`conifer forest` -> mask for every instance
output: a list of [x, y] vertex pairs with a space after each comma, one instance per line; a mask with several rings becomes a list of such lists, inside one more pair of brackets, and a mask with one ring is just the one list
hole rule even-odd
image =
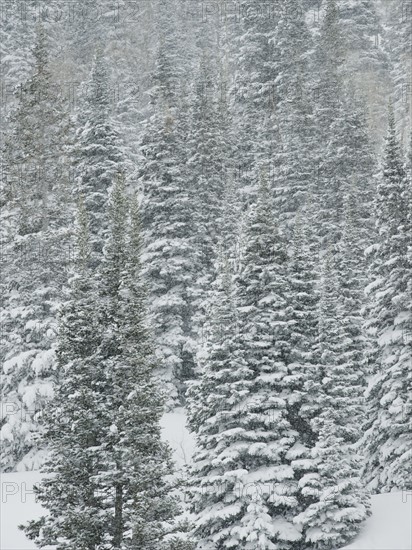
[[[34, 490], [45, 514], [19, 525], [28, 542], [49, 550], [338, 550], [354, 542], [370, 516], [372, 495], [397, 492], [412, 495], [412, 1], [405, 0], [1, 0], [1, 96], [0, 263], [1, 473], [39, 471], [44, 475]], [[177, 411], [194, 441], [192, 457], [177, 467], [162, 427], [164, 417]]]

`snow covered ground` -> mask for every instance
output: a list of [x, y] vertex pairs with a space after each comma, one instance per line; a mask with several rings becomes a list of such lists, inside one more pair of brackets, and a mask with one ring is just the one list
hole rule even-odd
[[412, 550], [412, 492], [397, 492], [386, 494], [376, 495], [372, 497], [372, 515], [367, 521], [363, 530], [353, 544], [345, 547], [345, 550]]
[[[382, 495], [372, 496], [372, 514], [355, 543], [345, 547], [345, 550], [412, 550], [412, 492], [404, 493], [399, 492]], [[31, 541], [27, 540], [22, 532], [18, 530], [18, 525], [39, 516], [42, 510], [40, 505], [36, 503], [32, 490], [33, 484], [41, 480], [41, 475], [37, 472], [21, 472], [0, 475], [0, 550], [31, 550], [36, 547]], [[185, 427], [185, 417], [182, 411], [165, 414], [162, 420], [162, 427], [165, 435], [173, 449], [175, 461], [179, 467], [189, 462], [194, 446], [194, 439]]]

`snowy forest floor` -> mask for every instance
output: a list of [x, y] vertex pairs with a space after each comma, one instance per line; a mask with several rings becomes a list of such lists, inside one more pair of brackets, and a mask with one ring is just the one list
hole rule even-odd
[[[367, 520], [364, 528], [355, 542], [341, 550], [412, 550], [412, 494], [397, 492], [388, 494], [376, 495], [372, 497], [372, 516]], [[33, 484], [39, 482], [42, 476], [39, 472], [17, 472], [19, 473], [0, 474], [0, 550], [31, 550], [36, 548], [33, 542], [27, 539], [23, 533], [18, 529], [18, 525], [40, 516], [42, 512], [40, 504], [36, 502], [32, 490]], [[186, 430], [186, 418], [181, 409], [173, 412], [165, 414], [162, 420], [162, 426], [165, 439], [169, 441], [174, 453], [174, 457], [177, 469], [190, 462], [194, 447], [194, 441], [192, 435]]]

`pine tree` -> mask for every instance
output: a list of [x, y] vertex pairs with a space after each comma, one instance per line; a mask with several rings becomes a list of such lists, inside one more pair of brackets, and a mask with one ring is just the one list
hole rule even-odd
[[313, 48], [312, 38], [305, 22], [301, 0], [287, 0], [282, 3], [282, 10], [272, 40], [275, 56], [274, 71], [276, 76], [275, 81], [276, 115], [279, 127], [280, 143], [271, 161], [274, 180], [274, 191], [276, 199], [276, 205], [282, 224], [292, 224], [297, 211], [311, 196], [314, 190], [314, 126], [311, 99], [312, 76], [311, 72], [310, 53]]
[[120, 175], [111, 195], [110, 225], [111, 229], [102, 266], [104, 283], [102, 293], [105, 301], [103, 321], [105, 328], [102, 344], [104, 355], [105, 370], [109, 375], [111, 391], [106, 398], [110, 415], [110, 424], [106, 446], [101, 449], [103, 463], [110, 465], [99, 477], [99, 482], [104, 486], [115, 488], [115, 498], [108, 511], [113, 523], [113, 545], [120, 548], [124, 544], [131, 544], [138, 548], [147, 549], [160, 547], [168, 520], [174, 516], [177, 507], [168, 494], [170, 489], [164, 477], [171, 474], [172, 468], [169, 449], [161, 440], [159, 421], [164, 407], [152, 376], [154, 357], [145, 317], [145, 291], [141, 274], [140, 253], [140, 226], [138, 206], [134, 202], [131, 228], [128, 241], [125, 222], [127, 211], [125, 196], [124, 178]]
[[319, 295], [318, 286], [317, 257], [307, 220], [311, 218], [306, 205], [298, 211], [294, 227], [291, 256], [287, 266], [288, 285], [287, 290], [287, 306], [285, 314], [288, 325], [288, 351], [286, 356], [287, 374], [285, 381], [289, 389], [288, 408], [289, 422], [301, 435], [297, 446], [295, 467], [301, 466], [301, 472], [296, 472], [296, 477], [300, 477], [310, 463], [310, 450], [315, 443], [317, 435], [310, 423], [319, 412], [316, 395], [312, 390], [319, 364], [316, 349], [318, 333], [318, 307]]
[[385, 30], [380, 19], [380, 15], [377, 4], [372, 0], [361, 0], [355, 3], [345, 0], [338, 0], [339, 14], [345, 38], [345, 56], [344, 67], [345, 79], [354, 86], [355, 96], [363, 98], [365, 104], [364, 108], [368, 115], [368, 127], [371, 138], [371, 142], [376, 152], [380, 152], [382, 145], [382, 129], [385, 124], [386, 116], [386, 101], [391, 88], [390, 75], [390, 59], [384, 47]]
[[[145, 319], [145, 295], [141, 277], [138, 209], [134, 205], [131, 226], [128, 236], [126, 222], [127, 207], [124, 188], [124, 177], [120, 174], [112, 191], [109, 204], [110, 229], [101, 266], [101, 281], [96, 292], [96, 279], [90, 275], [90, 257], [80, 276], [73, 280], [81, 282], [80, 294], [75, 294], [76, 286], [72, 286], [72, 300], [68, 303], [63, 319], [59, 356], [64, 375], [57, 389], [55, 401], [47, 419], [46, 437], [51, 444], [52, 454], [46, 470], [56, 474], [43, 482], [36, 491], [39, 499], [51, 514], [28, 524], [25, 532], [41, 546], [51, 544], [61, 549], [74, 546], [88, 548], [117, 548], [130, 547], [145, 550], [168, 548], [164, 537], [177, 508], [164, 477], [172, 472], [169, 448], [161, 441], [159, 421], [163, 406], [152, 376], [154, 366], [152, 349]], [[85, 257], [85, 227], [84, 210], [81, 214], [79, 260]], [[90, 337], [90, 324], [98, 322]], [[83, 329], [74, 332], [81, 321]]]
[[382, 175], [378, 187], [376, 206], [378, 241], [371, 250], [370, 279], [368, 290], [370, 305], [367, 326], [374, 340], [374, 376], [370, 382], [367, 394], [368, 416], [364, 441], [367, 460], [364, 471], [366, 480], [374, 490], [385, 492], [394, 489], [407, 489], [410, 485], [410, 458], [411, 438], [409, 425], [411, 380], [410, 367], [412, 348], [411, 334], [410, 263], [411, 221], [410, 215], [411, 195], [411, 182], [405, 170], [397, 137], [394, 113], [391, 107], [389, 113], [389, 125], [384, 155]]
[[26, 535], [40, 545], [54, 544], [62, 537], [59, 548], [68, 548], [71, 542], [81, 547], [90, 549], [102, 544], [106, 518], [95, 514], [96, 510], [104, 508], [105, 495], [100, 492], [94, 476], [104, 466], [97, 459], [95, 449], [106, 435], [102, 416], [103, 394], [108, 389], [104, 374], [99, 367], [99, 361], [95, 352], [101, 341], [101, 329], [96, 280], [90, 267], [91, 246], [89, 237], [88, 216], [83, 202], [80, 198], [77, 219], [75, 272], [70, 282], [70, 296], [61, 311], [57, 356], [60, 375], [53, 399], [44, 415], [44, 441], [49, 447], [50, 455], [42, 470], [51, 474], [37, 489], [37, 497], [52, 514], [30, 522], [25, 529]]
[[315, 548], [319, 550], [327, 550], [341, 547], [354, 539], [359, 532], [363, 522], [368, 514], [368, 502], [356, 473], [359, 469], [360, 463], [354, 456], [354, 451], [344, 443], [344, 439], [336, 434], [334, 421], [325, 416], [320, 429], [319, 440], [313, 451], [313, 456], [317, 469], [316, 473], [309, 474], [302, 479], [301, 484], [306, 497], [315, 501], [301, 514], [295, 518], [295, 522], [303, 529], [305, 541], [309, 548]]
[[239, 184], [246, 201], [255, 201], [259, 186], [260, 170], [267, 169], [278, 140], [277, 127], [274, 117], [275, 110], [274, 81], [277, 75], [274, 66], [274, 45], [271, 39], [277, 23], [278, 16], [276, 5], [253, 0], [252, 2], [241, 1], [239, 5], [240, 18], [236, 15], [232, 23], [233, 49], [233, 83], [230, 90], [231, 109], [236, 136], [235, 151], [236, 164], [239, 175]]
[[115, 176], [121, 168], [123, 161], [120, 138], [114, 128], [110, 115], [110, 109], [109, 78], [106, 59], [102, 48], [98, 47], [95, 56], [90, 78], [87, 84], [81, 108], [78, 114], [75, 152], [77, 185], [79, 192], [84, 195], [86, 208], [89, 214], [90, 222], [90, 232], [93, 255], [93, 261], [96, 267], [101, 259], [103, 244], [108, 229], [107, 210], [108, 191]]
[[344, 81], [344, 50], [343, 26], [340, 19], [336, 0], [327, 0], [326, 11], [317, 42], [314, 60], [317, 74], [314, 91], [316, 132], [316, 150], [315, 154], [316, 178], [316, 193], [315, 197], [318, 213], [316, 222], [321, 240], [333, 243], [340, 241], [344, 203], [344, 191], [350, 181], [355, 186], [363, 208], [362, 214], [366, 218], [361, 222], [370, 226], [370, 207], [374, 189], [373, 178], [375, 171], [374, 160], [367, 133], [367, 126], [362, 105], [358, 98], [353, 99], [353, 92], [350, 85]]
[[215, 274], [213, 265], [216, 246], [220, 235], [229, 228], [223, 226], [224, 194], [227, 180], [232, 176], [230, 156], [228, 111], [225, 104], [225, 98], [218, 95], [219, 91], [215, 83], [219, 81], [213, 48], [212, 37], [203, 37], [201, 57], [193, 86], [191, 101], [190, 126], [187, 141], [189, 157], [187, 162], [190, 192], [192, 196], [193, 206], [192, 230], [196, 253], [196, 262], [194, 286], [193, 315], [194, 332], [198, 332], [198, 328], [204, 321], [206, 297]]
[[193, 291], [195, 279], [196, 259], [194, 220], [194, 192], [190, 187], [190, 177], [186, 170], [186, 154], [185, 139], [186, 119], [180, 106], [179, 87], [182, 71], [180, 61], [180, 45], [174, 24], [172, 5], [169, 0], [159, 4], [159, 21], [165, 24], [157, 53], [156, 66], [152, 75], [151, 112], [146, 124], [142, 145], [143, 159], [140, 176], [144, 194], [142, 209], [142, 220], [145, 239], [144, 262], [150, 297], [150, 312], [156, 343], [156, 352], [162, 368], [159, 372], [168, 387], [169, 401], [167, 405], [172, 406], [184, 398], [185, 382], [193, 377], [195, 344], [193, 330], [192, 313]]
[[[9, 3], [4, 6], [0, 24], [0, 74], [2, 82], [2, 101], [0, 106], [2, 117], [2, 135], [5, 130], [7, 125], [8, 115], [16, 102], [16, 88], [28, 79], [31, 70], [30, 61], [31, 47], [33, 43], [33, 32], [35, 28], [22, 18], [16, 3]], [[3, 143], [1, 143], [1, 151], [3, 148]]]
[[2, 244], [5, 260], [2, 266], [2, 318], [3, 340], [1, 344], [1, 356], [4, 374], [1, 385], [1, 398], [9, 405], [2, 427], [2, 468], [10, 470], [14, 468], [31, 469], [37, 467], [42, 455], [38, 453], [36, 437], [39, 428], [38, 417], [44, 404], [51, 396], [54, 376], [56, 318], [63, 287], [66, 282], [70, 255], [72, 206], [70, 168], [70, 124], [65, 103], [57, 90], [50, 71], [50, 48], [44, 27], [39, 24], [33, 52], [34, 64], [30, 78], [24, 83], [19, 100], [10, 117], [10, 131], [7, 136], [5, 152], [8, 179], [2, 191]]
[[306, 473], [299, 481], [299, 487], [307, 508], [295, 518], [295, 522], [302, 527], [305, 540], [310, 547], [325, 550], [335, 548], [352, 540], [357, 533], [368, 514], [369, 506], [368, 496], [361, 484], [359, 476], [360, 458], [357, 454], [354, 445], [358, 437], [357, 431], [362, 404], [359, 365], [353, 356], [350, 337], [347, 331], [346, 317], [339, 300], [340, 293], [337, 265], [340, 252], [336, 251], [334, 257], [329, 252], [323, 262], [321, 298], [319, 304], [318, 367], [315, 372], [315, 380], [309, 384], [318, 404], [318, 414], [314, 415], [311, 421], [311, 426], [317, 440], [311, 450], [314, 470]]
[[396, 123], [400, 141], [402, 146], [406, 148], [408, 143], [411, 124], [412, 108], [412, 72], [411, 65], [412, 49], [411, 45], [412, 27], [412, 21], [410, 4], [401, 0], [395, 0], [389, 3], [387, 10], [388, 14], [387, 21], [387, 32], [385, 36], [385, 48], [388, 53], [391, 63], [391, 74], [393, 86], [394, 109], [396, 116]]
[[292, 523], [297, 504], [294, 474], [286, 455], [297, 439], [297, 432], [290, 426], [287, 416], [286, 391], [282, 383], [287, 373], [284, 357], [287, 346], [285, 338], [285, 282], [283, 272], [286, 257], [278, 234], [271, 221], [269, 189], [262, 181], [258, 202], [249, 215], [246, 231], [246, 248], [242, 266], [236, 280], [236, 294], [237, 314], [233, 307], [228, 279], [221, 274], [217, 281], [216, 299], [211, 320], [212, 330], [204, 362], [204, 368], [201, 380], [193, 390], [192, 425], [198, 432], [199, 453], [195, 456], [192, 482], [198, 489], [194, 489], [194, 509], [197, 515], [197, 533], [205, 547], [257, 549], [291, 548], [301, 535]]

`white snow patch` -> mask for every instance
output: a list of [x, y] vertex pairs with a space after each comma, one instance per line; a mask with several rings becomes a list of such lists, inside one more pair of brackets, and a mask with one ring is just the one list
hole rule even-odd
[[38, 375], [44, 371], [50, 370], [54, 363], [55, 357], [55, 349], [50, 349], [48, 350], [43, 350], [38, 353], [33, 361], [31, 367], [35, 374]]
[[0, 511], [0, 523], [1, 527], [0, 542], [0, 548], [7, 550], [31, 550], [36, 548], [34, 543], [25, 537], [24, 533], [18, 529], [18, 525], [25, 524], [29, 521], [40, 517], [44, 512], [43, 508], [35, 499], [33, 492], [33, 485], [39, 482], [43, 476], [38, 472], [20, 472], [18, 473], [9, 473], [0, 475], [0, 496], [1, 500]]
[[30, 351], [25, 351], [7, 360], [3, 364], [3, 372], [8, 375], [12, 370], [16, 369], [18, 370], [22, 368], [22, 367], [29, 358], [36, 354], [38, 350], [28, 350]]
[[175, 462], [175, 466], [177, 470], [184, 466], [189, 464], [191, 461], [195, 446], [195, 439], [193, 434], [188, 431], [187, 424], [187, 418], [183, 408], [178, 408], [173, 411], [164, 414], [160, 422], [162, 429], [162, 436], [169, 444], [173, 451], [173, 457]]
[[367, 520], [363, 529], [356, 541], [342, 550], [410, 550], [412, 546], [412, 491], [405, 491], [372, 496], [372, 516]]

